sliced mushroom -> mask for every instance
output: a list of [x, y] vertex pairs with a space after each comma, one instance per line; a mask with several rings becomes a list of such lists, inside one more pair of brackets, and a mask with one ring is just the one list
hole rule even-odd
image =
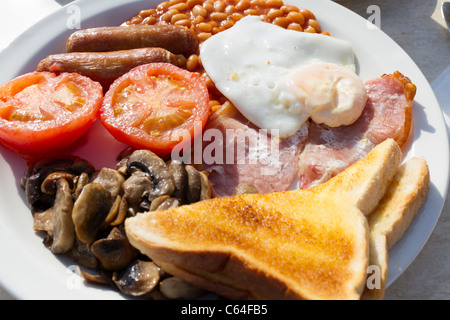
[[108, 190], [110, 191], [112, 197], [115, 198], [119, 195], [122, 195], [123, 191], [122, 186], [125, 180], [124, 176], [116, 170], [108, 168], [102, 168], [102, 169], [94, 173], [93, 177], [91, 178], [92, 182], [101, 184]]
[[110, 192], [103, 186], [97, 183], [88, 183], [83, 189], [73, 208], [72, 217], [75, 227], [76, 234], [79, 240], [85, 243], [90, 244], [96, 240], [96, 237], [103, 224], [105, 219], [110, 211], [114, 200], [112, 197]]
[[90, 177], [89, 176], [87, 173], [83, 172], [82, 174], [78, 176], [73, 196], [74, 197], [74, 201], [76, 201], [81, 193], [81, 192], [86, 184], [87, 185], [89, 182]]
[[72, 219], [72, 215], [73, 203], [70, 186], [66, 179], [61, 179], [57, 181], [57, 190], [54, 205], [51, 210], [53, 211], [54, 217], [54, 223], [52, 233], [53, 243], [52, 241], [51, 251], [55, 254], [63, 254], [68, 252], [73, 248], [75, 239], [75, 231]]
[[74, 226], [72, 220], [72, 214], [73, 202], [69, 184], [66, 179], [59, 179], [56, 183], [56, 196], [52, 207], [44, 212], [36, 214], [34, 222], [34, 230], [47, 232], [48, 236], [45, 240], [54, 254], [64, 254], [70, 251], [74, 247], [75, 235]]
[[175, 189], [175, 184], [174, 179], [167, 165], [162, 159], [152, 152], [148, 150], [137, 150], [131, 154], [128, 160], [128, 171], [132, 174], [137, 171], [141, 171], [149, 175], [154, 186], [149, 195], [149, 200], [151, 201], [160, 196], [167, 195], [171, 195]]
[[164, 195], [166, 196], [162, 196], [152, 201], [151, 205], [149, 209], [149, 211], [157, 211], [159, 206], [161, 206], [166, 200], [170, 199], [170, 196]]
[[187, 199], [188, 203], [194, 203], [199, 201], [200, 200], [201, 192], [201, 177], [199, 172], [197, 169], [190, 165], [186, 165], [185, 168], [187, 172], [188, 176], [188, 182]]
[[175, 190], [171, 196], [175, 198], [179, 198], [183, 204], [187, 203], [188, 178], [188, 174], [186, 170], [185, 166], [181, 161], [177, 160], [170, 160], [168, 163], [168, 167], [174, 179], [175, 186]]
[[209, 199], [212, 197], [212, 190], [210, 182], [208, 177], [205, 173], [200, 171], [199, 174], [200, 174], [201, 182], [201, 187], [200, 198], [199, 200], [201, 201]]
[[189, 283], [179, 278], [175, 277], [169, 277], [160, 282], [160, 289], [161, 293], [165, 296], [170, 299], [195, 299], [200, 297], [206, 294], [206, 291], [199, 289], [195, 287]]
[[73, 187], [73, 183], [74, 177], [75, 176], [70, 173], [66, 172], [55, 172], [50, 174], [44, 179], [44, 180], [41, 185], [41, 192], [48, 194], [56, 194], [57, 188], [57, 181], [61, 179], [65, 179], [70, 185], [71, 190]]
[[124, 197], [127, 201], [128, 209], [131, 215], [136, 215], [140, 210], [142, 202], [149, 198], [147, 197], [153, 189], [154, 185], [152, 181], [148, 175], [140, 171], [137, 171], [130, 176], [123, 184], [124, 193]]
[[125, 294], [137, 297], [139, 296], [143, 296], [149, 293], [156, 287], [160, 280], [161, 274], [161, 270], [152, 262], [137, 260], [121, 273], [117, 272], [113, 273], [113, 280], [119, 290]]
[[175, 208], [176, 208], [182, 205], [179, 199], [175, 198], [169, 198], [171, 197], [168, 198], [163, 200], [163, 201], [158, 203], [153, 206], [153, 202], [154, 202], [159, 199], [159, 198], [155, 200], [152, 202], [152, 206], [150, 209], [150, 211], [160, 211], [169, 210]]
[[106, 229], [107, 228], [116, 220], [118, 215], [119, 215], [120, 208], [122, 201], [122, 197], [118, 195], [112, 205], [108, 214], [105, 218], [102, 225], [101, 224], [100, 230]]
[[117, 226], [123, 223], [127, 217], [128, 209], [127, 200], [122, 197], [119, 207], [118, 212], [116, 216], [115, 220], [110, 223], [110, 226], [115, 227], [113, 226]]
[[112, 271], [121, 270], [125, 268], [135, 259], [138, 254], [138, 252], [129, 242], [126, 236], [117, 228], [113, 228], [113, 229], [107, 238], [98, 240], [92, 244], [91, 249], [93, 254], [100, 262], [102, 268], [108, 271]]
[[130, 156], [135, 150], [135, 149], [131, 147], [127, 147], [123, 151], [122, 150], [116, 158], [116, 170], [121, 173], [125, 175], [127, 175], [128, 171], [128, 160]]
[[21, 179], [21, 183], [25, 193], [26, 199], [30, 206], [33, 213], [49, 209], [53, 204], [55, 194], [47, 194], [42, 192], [41, 188], [42, 184], [47, 177], [49, 175], [56, 172], [66, 172], [74, 176], [80, 175], [84, 172], [90, 176], [94, 171], [94, 167], [87, 161], [75, 156], [69, 156], [59, 159], [43, 160], [35, 163], [29, 166]]
[[95, 284], [108, 285], [110, 282], [108, 280], [104, 275], [105, 274], [95, 274], [89, 273], [79, 267], [78, 268], [78, 272], [86, 281], [87, 282], [91, 284]]
[[74, 247], [67, 255], [73, 262], [85, 268], [94, 269], [98, 267], [98, 261], [91, 252], [90, 245], [87, 244], [82, 242], [77, 239], [75, 239], [75, 243]]
[[253, 185], [244, 183], [243, 184], [239, 184], [234, 191], [234, 195], [249, 194], [257, 194], [258, 192], [258, 191]]

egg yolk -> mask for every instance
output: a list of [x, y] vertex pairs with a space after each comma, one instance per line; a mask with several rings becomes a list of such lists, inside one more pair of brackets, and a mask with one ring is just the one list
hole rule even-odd
[[314, 122], [332, 127], [352, 124], [360, 117], [367, 101], [367, 96], [365, 87], [362, 81], [355, 73], [348, 69], [334, 64], [326, 63], [314, 63], [301, 67], [292, 72], [289, 79], [288, 87], [300, 102], [305, 106], [305, 110]]

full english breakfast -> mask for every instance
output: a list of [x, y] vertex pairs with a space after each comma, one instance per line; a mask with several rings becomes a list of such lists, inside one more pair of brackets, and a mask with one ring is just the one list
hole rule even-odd
[[[402, 236], [425, 200], [429, 186], [428, 166], [423, 159], [413, 158], [402, 164], [402, 149], [410, 138], [416, 85], [399, 71], [364, 80], [358, 76], [353, 45], [324, 32], [312, 11], [284, 4], [282, 0], [169, 0], [136, 15], [119, 26], [94, 28], [76, 31], [66, 41], [66, 52], [44, 56], [34, 71], [0, 86], [0, 142], [29, 161], [21, 183], [34, 220], [34, 231], [44, 234], [44, 243], [54, 254], [70, 256], [79, 266], [96, 272], [80, 271], [87, 282], [110, 285], [126, 295], [153, 298], [193, 298], [209, 292], [232, 299], [382, 299], [386, 285], [388, 251]], [[115, 140], [130, 146], [117, 156], [116, 168], [95, 168], [89, 161], [71, 155], [72, 150], [97, 119]], [[366, 283], [368, 265], [377, 265], [381, 270], [381, 287], [369, 288]], [[181, 161], [195, 152], [196, 145], [201, 149], [200, 161]], [[169, 284], [176, 281], [183, 294], [175, 294]]]

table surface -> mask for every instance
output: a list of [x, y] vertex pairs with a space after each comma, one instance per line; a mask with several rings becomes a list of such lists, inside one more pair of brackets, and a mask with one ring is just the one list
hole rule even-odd
[[[381, 29], [402, 47], [407, 52], [420, 68], [431, 84], [450, 63], [450, 36], [440, 12], [441, 5], [444, 0], [399, 0], [395, 1], [383, 0], [335, 0], [340, 4], [352, 10], [365, 18], [369, 18], [368, 7], [375, 4], [381, 8]], [[440, 219], [433, 233], [428, 242], [417, 258], [398, 280], [393, 283], [387, 290], [385, 298], [390, 300], [411, 299], [445, 300], [450, 299], [450, 231], [450, 202], [447, 194], [447, 200]], [[4, 0], [1, 5], [0, 16], [0, 51], [4, 48], [31, 25], [72, 1], [68, 0], [20, 0], [8, 1]], [[11, 300], [15, 298], [4, 289], [0, 287], [0, 300]]]

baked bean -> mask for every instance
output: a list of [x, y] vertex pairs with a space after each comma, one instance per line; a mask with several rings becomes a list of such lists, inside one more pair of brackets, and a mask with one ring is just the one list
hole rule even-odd
[[272, 23], [272, 20], [271, 22], [267, 15], [263, 14], [261, 15], [260, 16], [262, 21], [265, 22]]
[[174, 15], [179, 13], [179, 11], [175, 9], [171, 9], [173, 10], [169, 10], [161, 16], [161, 21], [170, 22], [172, 18]]
[[267, 0], [266, 5], [270, 7], [274, 7], [279, 8], [284, 5], [282, 0]]
[[151, 15], [157, 12], [156, 11], [155, 9], [150, 9], [148, 10], [144, 10], [140, 11], [139, 16], [143, 18], [149, 17]]
[[278, 17], [284, 16], [283, 15], [283, 11], [279, 9], [270, 9], [267, 15], [268, 18], [273, 20], [274, 19]]
[[236, 9], [240, 11], [243, 11], [249, 8], [250, 6], [250, 1], [248, 0], [240, 0], [236, 5]]
[[145, 18], [142, 23], [145, 24], [149, 25], [153, 25], [157, 22], [157, 18], [153, 16], [149, 16]]
[[211, 24], [202, 22], [198, 24], [198, 29], [202, 32], [209, 32], [213, 29], [212, 28]]
[[192, 10], [192, 13], [196, 16], [201, 16], [205, 18], [208, 16], [208, 13], [205, 8], [201, 5], [195, 5]]
[[131, 20], [131, 23], [134, 24], [140, 24], [143, 20], [143, 18], [139, 16], [135, 16], [137, 17], [133, 17]]
[[221, 23], [221, 27], [225, 28], [223, 29], [228, 29], [232, 27], [235, 23], [235, 21], [231, 19], [228, 19], [226, 20]]
[[203, 0], [187, 0], [187, 2], [186, 2], [189, 7], [189, 8], [193, 8], [196, 5], [201, 5], [203, 2]]
[[304, 32], [313, 33], [317, 33], [314, 27], [310, 26], [308, 26], [305, 30], [304, 28]]
[[203, 6], [208, 13], [210, 13], [214, 12], [214, 5], [210, 2], [205, 2], [203, 5]]
[[312, 27], [316, 30], [316, 32], [320, 33], [321, 32], [321, 28], [319, 23], [315, 20], [311, 19], [308, 21], [308, 25]]
[[228, 5], [225, 9], [225, 11], [229, 16], [235, 12], [236, 11], [236, 7], [233, 5]]
[[169, 9], [171, 5], [172, 6], [176, 4], [184, 2], [184, 0], [170, 0], [168, 1], [170, 6], [169, 5]]
[[264, 7], [266, 4], [266, 0], [251, 0], [250, 2], [251, 6], [259, 6]]
[[316, 20], [316, 19], [313, 13], [310, 11], [306, 9], [301, 9], [300, 11], [303, 15], [305, 18], [305, 20], [313, 19]]
[[160, 11], [164, 12], [168, 10], [169, 6], [171, 5], [170, 2], [166, 1], [168, 2], [163, 2], [157, 5], [156, 9], [159, 11]]
[[197, 25], [204, 22], [205, 20], [205, 18], [204, 17], [199, 15], [200, 16], [197, 16], [192, 19], [192, 23], [193, 25]]
[[201, 77], [206, 84], [209, 89], [211, 90], [215, 89], [215, 86], [213, 82], [210, 78], [206, 73], [203, 73]]
[[231, 17], [234, 21], [238, 21], [242, 19], [243, 17], [243, 15], [239, 13], [233, 13], [231, 16]]
[[186, 67], [186, 64], [187, 60], [185, 56], [181, 54], [180, 54], [176, 56], [177, 58], [177, 63], [179, 67], [184, 68]]
[[171, 9], [175, 9], [181, 12], [188, 9], [189, 7], [186, 3], [180, 2], [182, 3], [178, 3], [173, 5], [169, 7], [169, 11]]
[[186, 69], [191, 72], [196, 70], [199, 65], [199, 56], [195, 54], [191, 54], [193, 55], [190, 55], [186, 62]]
[[220, 105], [220, 102], [217, 100], [210, 100], [209, 103], [210, 108], [211, 108], [215, 106]]
[[279, 17], [275, 19], [274, 19], [273, 23], [276, 25], [280, 26], [281, 27], [286, 28], [289, 24], [290, 23], [288, 19], [284, 17]]
[[222, 12], [212, 12], [210, 16], [212, 20], [218, 21], [222, 21], [226, 19], [229, 16], [226, 13]]
[[174, 25], [183, 26], [188, 27], [186, 28], [190, 28], [192, 24], [190, 20], [188, 19], [181, 19], [183, 20], [179, 20], [174, 23]]
[[207, 23], [211, 25], [211, 28], [214, 28], [218, 26], [218, 22], [214, 20], [209, 21]]
[[184, 20], [188, 19], [187, 15], [183, 13], [176, 13], [178, 14], [174, 14], [171, 18], [171, 20], [170, 20], [172, 24], [175, 24], [177, 21]]
[[256, 8], [251, 8], [247, 9], [244, 11], [245, 15], [257, 15], [259, 14], [259, 10]]
[[300, 10], [296, 6], [288, 5], [284, 5], [280, 8], [284, 13], [295, 12], [299, 12]]
[[212, 36], [212, 34], [208, 32], [200, 32], [202, 33], [198, 33], [198, 37], [201, 42], [202, 42], [206, 40]]
[[214, 2], [214, 8], [216, 12], [224, 12], [226, 7], [226, 6], [225, 2], [219, 0]]
[[287, 18], [290, 22], [295, 23], [302, 25], [305, 23], [305, 19], [303, 15], [299, 12], [292, 11], [288, 13]]
[[292, 22], [288, 25], [287, 29], [302, 32], [303, 30], [302, 26], [300, 24], [293, 22]]

